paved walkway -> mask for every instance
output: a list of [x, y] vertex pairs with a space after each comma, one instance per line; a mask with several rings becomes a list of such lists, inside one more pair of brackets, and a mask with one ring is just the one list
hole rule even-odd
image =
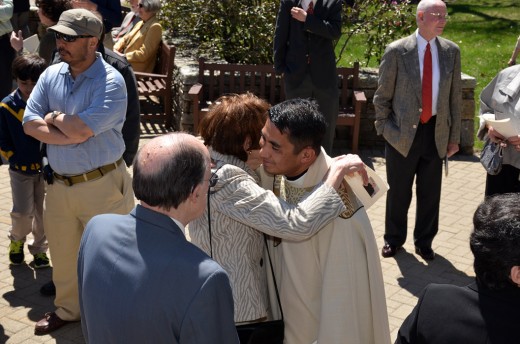
[[[483, 198], [485, 172], [475, 156], [460, 156], [450, 160], [449, 176], [443, 180], [443, 186], [440, 221], [440, 230], [433, 247], [437, 254], [436, 259], [427, 263], [413, 253], [413, 243], [411, 239], [411, 224], [409, 228], [409, 238], [404, 248], [395, 258], [381, 260], [384, 275], [390, 326], [393, 341], [400, 325], [416, 303], [420, 291], [430, 282], [445, 283], [460, 285], [467, 284], [474, 275], [472, 268], [472, 255], [469, 248], [468, 239], [472, 226], [472, 214]], [[34, 335], [34, 325], [45, 312], [53, 310], [53, 298], [39, 295], [40, 286], [51, 279], [51, 269], [35, 270], [29, 265], [10, 267], [7, 254], [9, 245], [7, 236], [11, 221], [9, 214], [12, 204], [7, 166], [2, 165], [0, 171], [0, 343], [84, 343], [79, 323], [69, 325], [49, 335], [39, 337]], [[385, 199], [384, 197], [368, 210], [379, 246], [383, 246]], [[380, 176], [385, 177], [385, 166], [381, 151], [363, 150], [362, 155], [367, 164], [372, 165]], [[410, 224], [414, 223], [414, 208], [409, 217]], [[25, 248], [26, 260], [30, 261], [31, 256]], [[415, 198], [412, 202], [412, 208], [415, 203]]]

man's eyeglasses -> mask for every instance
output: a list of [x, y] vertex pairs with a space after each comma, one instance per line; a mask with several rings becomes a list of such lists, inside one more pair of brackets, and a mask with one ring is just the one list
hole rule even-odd
[[433, 16], [435, 19], [439, 21], [440, 20], [445, 19], [443, 20], [447, 20], [449, 19], [449, 15], [444, 13], [430, 13], [432, 12], [428, 13]]
[[[208, 189], [211, 188], [215, 187], [215, 186], [217, 183], [219, 178], [218, 177], [217, 173], [218, 169], [213, 172], [212, 173], [209, 179], [208, 178], [208, 182], [209, 186]], [[194, 191], [197, 185], [193, 185], [191, 193]], [[202, 180], [205, 181], [205, 180], [206, 179]]]
[[215, 170], [215, 172], [213, 172], [211, 176], [208, 181], [209, 181], [209, 186], [210, 188], [215, 187], [216, 183], [217, 183], [219, 178], [218, 177]]
[[69, 42], [74, 42], [79, 38], [90, 38], [94, 36], [86, 35], [77, 35], [75, 36], [63, 34], [58, 32], [54, 32], [55, 36], [56, 39], [60, 40], [60, 39], [66, 42], [71, 43]]

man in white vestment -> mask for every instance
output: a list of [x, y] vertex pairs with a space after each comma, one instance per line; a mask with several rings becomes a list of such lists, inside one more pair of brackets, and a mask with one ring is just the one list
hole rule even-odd
[[[390, 338], [383, 280], [375, 237], [365, 209], [345, 182], [341, 195], [347, 210], [312, 237], [304, 241], [294, 242], [274, 238], [268, 245], [272, 258], [284, 316], [286, 344], [369, 344], [390, 343]], [[301, 99], [292, 99], [272, 107], [269, 111], [269, 118], [262, 130], [260, 155], [263, 163], [260, 173], [263, 187], [272, 190], [284, 200], [295, 204], [305, 197], [323, 178], [329, 167], [331, 159], [320, 145], [327, 124], [313, 101]], [[278, 307], [273, 287], [270, 286], [271, 309], [275, 318], [279, 318]]]

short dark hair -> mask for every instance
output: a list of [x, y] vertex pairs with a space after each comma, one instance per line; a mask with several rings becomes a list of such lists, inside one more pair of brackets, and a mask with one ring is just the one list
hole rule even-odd
[[152, 206], [160, 207], [168, 211], [172, 208], [176, 208], [189, 197], [195, 187], [203, 182], [208, 163], [208, 159], [200, 148], [196, 147], [182, 137], [183, 135], [193, 137], [185, 133], [171, 133], [161, 136], [161, 139], [170, 139], [175, 141], [172, 145], [174, 148], [168, 158], [163, 158], [158, 165], [153, 171], [145, 170], [143, 163], [147, 158], [142, 156], [144, 147], [139, 150], [134, 160], [133, 171], [133, 179], [132, 184], [136, 198]]
[[67, 10], [72, 9], [71, 0], [36, 0], [35, 4], [41, 10], [43, 14], [53, 22], [56, 23], [59, 21], [59, 18], [62, 13]]
[[477, 279], [482, 284], [491, 289], [502, 289], [509, 285], [513, 284], [510, 278], [511, 268], [515, 266], [520, 266], [520, 194], [518, 193], [496, 195], [486, 198], [483, 203], [479, 205], [473, 217], [474, 229], [470, 237], [470, 246], [475, 258], [474, 263], [474, 267]]
[[324, 116], [320, 112], [316, 102], [308, 99], [297, 99], [287, 100], [272, 107], [268, 112], [270, 121], [283, 133], [286, 133], [290, 142], [294, 145], [294, 154], [298, 154], [304, 148], [310, 146], [319, 156], [321, 149], [321, 145], [327, 126]]
[[19, 79], [25, 81], [30, 80], [36, 82], [47, 66], [45, 59], [35, 54], [25, 54], [16, 57], [13, 61], [12, 66], [12, 78]]
[[233, 94], [224, 96], [219, 98], [210, 109], [209, 112], [203, 119], [200, 126], [200, 134], [204, 140], [205, 145], [210, 146], [214, 150], [222, 154], [231, 155], [236, 157], [243, 161], [247, 161], [248, 155], [244, 150], [243, 145], [248, 136], [251, 140], [251, 145], [250, 149], [260, 149], [259, 143], [261, 135], [261, 130], [266, 121], [267, 115], [267, 111], [270, 105], [264, 100], [259, 98], [251, 93], [244, 94]]

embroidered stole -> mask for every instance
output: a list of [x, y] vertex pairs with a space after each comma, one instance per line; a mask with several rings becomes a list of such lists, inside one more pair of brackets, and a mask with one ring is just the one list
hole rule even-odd
[[[281, 198], [291, 204], [296, 204], [299, 202], [315, 188], [315, 186], [304, 188], [299, 188], [286, 183], [286, 179], [279, 175], [274, 177], [273, 187], [273, 191], [276, 196]], [[339, 215], [342, 218], [347, 219], [351, 217], [355, 212], [357, 210], [353, 204], [349, 196], [348, 191], [347, 184], [344, 179], [338, 191], [338, 192], [346, 208], [346, 210]]]

